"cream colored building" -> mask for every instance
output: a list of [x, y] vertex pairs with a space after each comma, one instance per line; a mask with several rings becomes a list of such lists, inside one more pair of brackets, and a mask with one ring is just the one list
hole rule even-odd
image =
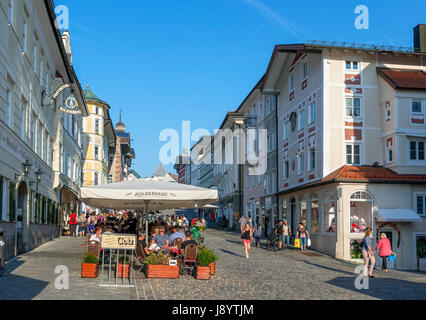
[[398, 257], [393, 267], [403, 269], [417, 269], [417, 254], [421, 268], [426, 269], [426, 161], [424, 153], [424, 145], [426, 141], [426, 83], [425, 52], [393, 48], [320, 42], [313, 42], [304, 44], [276, 46], [262, 85], [262, 93], [276, 95], [278, 103], [279, 218], [285, 218], [290, 222], [294, 234], [300, 221], [304, 222], [310, 231], [314, 249], [345, 260], [360, 261], [359, 241], [363, 239], [365, 227], [373, 227], [375, 239], [382, 232], [386, 232]]
[[94, 185], [107, 184], [111, 165], [110, 157], [114, 158], [116, 142], [116, 138], [109, 112], [110, 106], [104, 101], [99, 99], [88, 87], [84, 92], [89, 111], [89, 117], [83, 119], [83, 131], [82, 135], [83, 147], [83, 186], [90, 186]]
[[[61, 210], [61, 195], [56, 183], [57, 160], [60, 154], [58, 144], [62, 139], [63, 126], [61, 120], [64, 114], [59, 110], [69, 93], [65, 90], [51, 103], [47, 103], [47, 99], [63, 84], [69, 84], [74, 93], [79, 110], [84, 116], [86, 112], [85, 103], [79, 83], [62, 42], [61, 35], [54, 25], [55, 15], [52, 1], [0, 0], [0, 163], [0, 228], [5, 229], [6, 243], [6, 256], [9, 257], [34, 248], [58, 236], [60, 232]], [[26, 175], [23, 164], [29, 164]], [[78, 163], [77, 151], [75, 158]]]

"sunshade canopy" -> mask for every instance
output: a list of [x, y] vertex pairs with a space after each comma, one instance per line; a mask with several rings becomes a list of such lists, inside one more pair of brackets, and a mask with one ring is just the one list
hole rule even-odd
[[179, 208], [201, 208], [208, 204], [213, 203], [218, 201], [218, 190], [208, 189], [172, 182], [162, 178], [152, 178], [148, 179], [142, 179], [134, 181], [126, 181], [115, 183], [80, 188], [80, 200], [85, 203], [91, 206], [100, 208], [123, 209], [144, 209], [157, 210]]
[[380, 222], [417, 222], [422, 221], [420, 217], [416, 212], [411, 209], [404, 208], [394, 209], [384, 209], [378, 208], [376, 211], [376, 220]]

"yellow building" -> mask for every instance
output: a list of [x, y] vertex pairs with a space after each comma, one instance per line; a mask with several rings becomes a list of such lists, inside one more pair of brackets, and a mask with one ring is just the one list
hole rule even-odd
[[110, 106], [104, 101], [98, 98], [88, 87], [84, 92], [90, 116], [83, 119], [83, 130], [82, 134], [83, 150], [82, 162], [83, 170], [83, 186], [90, 186], [108, 183], [108, 174], [111, 166], [110, 155], [114, 155], [115, 151], [116, 141], [115, 133], [109, 113]]

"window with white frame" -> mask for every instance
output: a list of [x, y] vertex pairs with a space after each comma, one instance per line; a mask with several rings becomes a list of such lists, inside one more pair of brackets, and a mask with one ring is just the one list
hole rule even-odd
[[346, 145], [346, 163], [349, 165], [359, 165], [360, 163], [360, 145], [356, 144], [350, 144]]
[[43, 134], [43, 159], [47, 164], [47, 148], [48, 134], [46, 130], [45, 130]]
[[28, 27], [27, 22], [25, 17], [24, 16], [23, 27], [23, 31], [22, 44], [23, 52], [26, 53], [27, 49], [27, 35]]
[[98, 159], [99, 155], [99, 146], [95, 146], [94, 150], [95, 154], [94, 156], [95, 160], [100, 160]]
[[297, 158], [298, 170], [298, 174], [300, 175], [304, 173], [305, 168], [304, 153], [302, 152], [300, 153], [299, 153]]
[[386, 148], [386, 159], [387, 163], [392, 163], [393, 161], [393, 150], [391, 146]]
[[27, 120], [27, 105], [26, 101], [23, 101], [23, 103], [21, 111], [21, 132], [20, 137], [21, 135], [21, 140], [25, 141], [26, 126]]
[[345, 64], [346, 68], [346, 70], [357, 71], [359, 71], [359, 62], [357, 61], [346, 60]]
[[31, 124], [30, 131], [30, 141], [32, 150], [35, 151], [35, 126], [37, 119], [35, 114], [33, 112], [32, 114]]
[[308, 120], [310, 125], [316, 121], [316, 103], [314, 102], [309, 105]]
[[289, 139], [290, 131], [290, 122], [288, 121], [287, 120], [284, 124], [284, 141], [288, 140]]
[[95, 133], [97, 134], [101, 133], [99, 131], [99, 121], [97, 118], [95, 121]]
[[305, 111], [304, 109], [299, 112], [298, 121], [298, 130], [300, 131], [304, 129], [305, 127]]
[[289, 88], [290, 90], [289, 89], [290, 92], [294, 91], [295, 87], [295, 74], [293, 73], [291, 73], [289, 78], [290, 78]]
[[305, 59], [302, 63], [301, 67], [302, 73], [302, 81], [306, 79], [308, 75], [307, 61]]
[[6, 92], [7, 99], [6, 112], [6, 124], [10, 127], [11, 127], [11, 123], [12, 107], [12, 93], [10, 89], [7, 89]]
[[35, 40], [33, 48], [33, 69], [34, 73], [37, 73], [37, 44], [36, 40]]
[[411, 114], [419, 115], [423, 115], [423, 104], [421, 100], [412, 100], [411, 103]]
[[289, 170], [290, 172], [289, 161], [287, 160], [285, 160], [284, 165], [284, 180], [290, 179], [289, 178]]
[[315, 193], [311, 195], [311, 233], [319, 233], [320, 231], [320, 224], [319, 226], [320, 221], [319, 216], [320, 212], [319, 201], [318, 195]]
[[314, 148], [309, 150], [309, 171], [314, 171], [316, 166], [315, 155], [315, 150]]
[[410, 160], [425, 160], [425, 158], [424, 141], [410, 141]]
[[94, 185], [98, 185], [99, 183], [99, 176], [98, 172], [95, 172], [94, 175]]
[[416, 199], [415, 200], [415, 206], [417, 214], [422, 215], [422, 216], [426, 215], [426, 193], [420, 194], [421, 193], [416, 193], [418, 194], [415, 194]]
[[41, 158], [42, 152], [42, 137], [43, 127], [40, 121], [39, 120], [38, 124], [37, 145], [37, 153]]
[[324, 216], [323, 225], [323, 231], [326, 233], [335, 233], [336, 231], [337, 224], [336, 217], [337, 219], [336, 204], [336, 200], [334, 196], [330, 193], [326, 193], [323, 197], [323, 218]]
[[8, 23], [13, 26], [14, 16], [14, 4], [15, 0], [9, 0], [8, 3]]
[[40, 83], [41, 88], [43, 84], [43, 69], [44, 65], [43, 60], [40, 59], [40, 71], [39, 69], [40, 75], [39, 77]]
[[360, 117], [361, 115], [360, 109], [361, 107], [361, 99], [358, 97], [346, 97], [346, 116], [349, 117]]

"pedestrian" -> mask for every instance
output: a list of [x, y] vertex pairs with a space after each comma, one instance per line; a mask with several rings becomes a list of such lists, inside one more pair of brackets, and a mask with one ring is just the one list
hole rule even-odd
[[296, 239], [300, 239], [300, 247], [301, 251], [306, 251], [306, 248], [308, 240], [310, 237], [309, 233], [304, 226], [303, 223], [299, 223], [299, 227], [297, 231], [296, 238]]
[[252, 241], [253, 231], [248, 224], [245, 224], [243, 231], [241, 235], [242, 241], [243, 239], [243, 243], [245, 250], [246, 258], [248, 259], [249, 257], [251, 241]]
[[388, 272], [387, 263], [388, 257], [393, 254], [391, 246], [391, 244], [385, 233], [381, 233], [381, 238], [378, 243], [375, 251], [379, 250], [379, 255], [382, 259], [382, 269], [386, 272]]
[[255, 226], [254, 229], [254, 235], [255, 239], [256, 247], [260, 247], [260, 241], [262, 232], [262, 228], [259, 222], [257, 221]]
[[250, 226], [250, 228], [251, 228], [255, 227], [253, 226], [253, 222], [250, 216], [248, 217], [247, 218], [247, 222]]
[[283, 244], [283, 224], [282, 220], [279, 220], [278, 223], [275, 228], [275, 235], [277, 236], [278, 240], [278, 248], [281, 249]]
[[283, 229], [283, 242], [284, 248], [287, 248], [289, 246], [290, 242], [290, 236], [292, 235], [291, 233], [291, 229], [286, 219], [284, 219], [284, 222], [282, 227]]
[[265, 236], [267, 239], [268, 235], [268, 228], [269, 224], [268, 217], [266, 217], [264, 221], [265, 229]]
[[247, 222], [246, 218], [243, 215], [239, 220], [240, 225], [240, 229], [241, 233], [243, 233], [245, 228], [245, 226]]
[[87, 224], [87, 220], [84, 212], [82, 212], [79, 218], [79, 236], [83, 236], [84, 237], [86, 232]]
[[[368, 277], [373, 278], [374, 278], [373, 274], [372, 274], [375, 263], [375, 260], [374, 253], [371, 248], [372, 246], [372, 230], [369, 226], [366, 230], [365, 235], [362, 242], [362, 252], [364, 260], [364, 277], [367, 277], [367, 270], [368, 272]], [[370, 268], [369, 266], [370, 263]]]
[[76, 215], [75, 212], [72, 212], [69, 219], [68, 223], [70, 228], [71, 235], [72, 237], [77, 236], [77, 228], [78, 220]]
[[95, 232], [95, 225], [93, 221], [90, 221], [90, 222], [88, 226], [88, 232], [91, 237]]

